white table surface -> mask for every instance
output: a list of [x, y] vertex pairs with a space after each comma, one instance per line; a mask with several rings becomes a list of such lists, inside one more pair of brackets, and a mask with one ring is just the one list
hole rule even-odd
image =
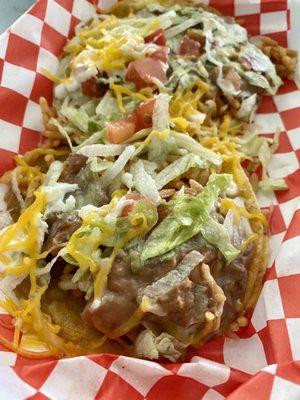
[[0, 0], [0, 33], [1, 33], [7, 28], [31, 6], [35, 1], [36, 0]]

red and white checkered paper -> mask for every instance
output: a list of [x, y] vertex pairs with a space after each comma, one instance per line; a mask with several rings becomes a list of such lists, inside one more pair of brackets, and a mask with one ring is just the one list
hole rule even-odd
[[[57, 361], [49, 360], [39, 361], [22, 358], [0, 346], [0, 400], [47, 399], [62, 400], [66, 399], [139, 400], [169, 399], [174, 400], [218, 400], [226, 398], [232, 400], [265, 400], [300, 399], [300, 325], [300, 171], [299, 167], [300, 147], [300, 92], [294, 82], [286, 82], [275, 97], [265, 97], [256, 119], [262, 134], [272, 134], [278, 127], [281, 131], [280, 145], [269, 166], [269, 173], [272, 178], [286, 177], [290, 190], [259, 198], [262, 206], [273, 205], [274, 211], [271, 220], [270, 257], [263, 289], [249, 326], [238, 331], [239, 339], [221, 338], [207, 343], [203, 348], [189, 355], [189, 362], [182, 364], [162, 364], [119, 356], [101, 354]], [[94, 11], [89, 0], [40, 0], [0, 38], [0, 174], [13, 167], [13, 157], [18, 153], [22, 154], [38, 145], [42, 126], [38, 102], [40, 95], [52, 100], [52, 83], [40, 73], [40, 68], [45, 67], [54, 73], [58, 63], [57, 58], [77, 23], [90, 17]], [[283, 45], [299, 46], [300, 32], [300, 4], [297, 0], [238, 0], [210, 0], [210, 4], [225, 14], [239, 17], [252, 35], [264, 34], [273, 37]], [[9, 316], [0, 310], [0, 334], [11, 339], [13, 332]]]

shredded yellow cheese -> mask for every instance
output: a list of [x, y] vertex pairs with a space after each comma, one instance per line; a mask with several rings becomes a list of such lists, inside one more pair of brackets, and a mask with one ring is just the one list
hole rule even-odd
[[189, 123], [185, 118], [181, 117], [172, 118], [171, 119], [172, 123], [174, 123], [177, 130], [181, 132], [186, 132], [186, 131], [188, 127]]
[[56, 75], [52, 73], [47, 69], [43, 67], [40, 70], [43, 75], [50, 80], [57, 84], [61, 83], [62, 81], [62, 79]]
[[244, 240], [241, 246], [241, 252], [244, 253], [246, 251], [250, 244], [254, 242], [258, 239], [259, 239], [259, 235], [255, 233], [252, 233], [248, 238]]
[[113, 256], [107, 259], [102, 260], [101, 264], [100, 269], [97, 274], [94, 283], [94, 297], [98, 299], [102, 297], [107, 284], [108, 276], [111, 270], [113, 261], [114, 261], [114, 254]]
[[119, 327], [112, 331], [109, 335], [109, 337], [113, 338], [117, 338], [122, 336], [126, 334], [130, 331], [141, 322], [142, 318], [143, 318], [148, 306], [148, 299], [144, 296], [142, 299], [141, 303], [136, 310], [128, 320]]
[[117, 103], [120, 111], [123, 113], [127, 112], [126, 111], [123, 104], [122, 94], [124, 94], [133, 98], [134, 99], [142, 101], [146, 101], [150, 98], [148, 97], [147, 97], [143, 94], [138, 92], [134, 92], [128, 88], [121, 86], [122, 85], [113, 84], [112, 87], [115, 93], [117, 99]]
[[[46, 200], [45, 194], [40, 190], [35, 193], [36, 199], [32, 205], [26, 209], [24, 211], [17, 222], [0, 233], [0, 246], [1, 262], [3, 262], [7, 267], [9, 263], [4, 253], [22, 249], [27, 256], [23, 257], [23, 261], [20, 267], [23, 267], [24, 271], [31, 269], [31, 260], [37, 260], [39, 253], [39, 248], [38, 244], [39, 236], [39, 228], [37, 225], [37, 219], [40, 213], [44, 211]], [[17, 239], [21, 234], [21, 239]], [[3, 273], [5, 273], [4, 269]]]
[[266, 227], [267, 223], [265, 216], [260, 212], [261, 213], [251, 213], [246, 210], [246, 209], [235, 204], [233, 200], [227, 198], [221, 200], [221, 210], [226, 210], [226, 211], [230, 209], [233, 210], [234, 214], [238, 219], [238, 223], [240, 221], [240, 217], [243, 216], [250, 220], [255, 219], [261, 221]]
[[220, 125], [219, 130], [222, 137], [224, 137], [228, 135], [230, 127], [231, 120], [229, 115], [227, 114], [226, 114], [223, 119], [222, 123]]

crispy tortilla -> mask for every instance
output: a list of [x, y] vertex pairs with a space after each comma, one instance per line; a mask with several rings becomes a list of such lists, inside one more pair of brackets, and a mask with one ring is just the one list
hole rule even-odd
[[[83, 353], [91, 353], [99, 351], [117, 354], [124, 353], [124, 348], [115, 341], [106, 341], [104, 345], [96, 347], [101, 339], [101, 334], [97, 331], [86, 326], [81, 319], [81, 314], [85, 305], [84, 299], [71, 296], [69, 292], [59, 289], [57, 285], [58, 279], [51, 279], [51, 283], [44, 296], [42, 304], [42, 310], [51, 317], [53, 323], [58, 324], [61, 328], [59, 335], [67, 342], [71, 342], [81, 347]], [[265, 271], [268, 254], [268, 241], [263, 222], [258, 219], [252, 219], [250, 223], [253, 231], [257, 236], [256, 240], [252, 243], [253, 248], [252, 253], [253, 254], [251, 263], [248, 269], [248, 275], [245, 293], [239, 310], [237, 313], [236, 318], [245, 314], [246, 311], [254, 307], [261, 290], [262, 282]], [[233, 175], [235, 181], [239, 187], [240, 195], [245, 201], [245, 205], [248, 212], [254, 214], [261, 214], [258, 203], [251, 185], [240, 163], [235, 157], [229, 157], [223, 164], [222, 171]], [[210, 338], [214, 335], [218, 335], [222, 334], [221, 330], [215, 330], [215, 316], [211, 313], [207, 312], [205, 315], [206, 321], [202, 329], [188, 340], [192, 346], [198, 348]]]
[[[251, 220], [250, 222], [253, 232], [257, 235], [257, 239], [253, 242], [254, 248], [252, 261], [248, 270], [248, 276], [245, 294], [240, 313], [242, 314], [245, 310], [253, 308], [256, 303], [261, 290], [263, 277], [266, 270], [268, 255], [269, 253], [268, 238], [265, 232], [265, 226], [261, 220]], [[237, 158], [233, 157], [229, 157], [227, 161], [224, 161], [222, 170], [232, 174], [239, 188], [241, 196], [244, 198], [247, 211], [254, 214], [260, 214], [261, 212], [258, 202], [250, 182]]]

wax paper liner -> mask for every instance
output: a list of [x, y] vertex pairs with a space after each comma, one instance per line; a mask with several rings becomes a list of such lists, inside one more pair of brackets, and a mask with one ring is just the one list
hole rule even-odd
[[[269, 173], [272, 178], [286, 177], [290, 190], [273, 195], [260, 197], [262, 206], [274, 206], [271, 221], [271, 252], [263, 289], [249, 326], [240, 330], [238, 339], [222, 338], [207, 343], [201, 350], [190, 355], [189, 362], [182, 364], [162, 364], [119, 356], [99, 355], [62, 360], [39, 361], [22, 358], [0, 346], [0, 399], [62, 399], [149, 400], [162, 399], [209, 400], [296, 399], [300, 398], [300, 346], [300, 174], [299, 166], [300, 146], [300, 92], [294, 82], [286, 82], [275, 97], [266, 97], [258, 112], [257, 119], [261, 133], [272, 134], [276, 129], [280, 129], [280, 145], [269, 166]], [[54, 72], [57, 66], [57, 58], [78, 21], [88, 19], [92, 13], [92, 5], [86, 0], [40, 0], [7, 31], [0, 38], [0, 174], [13, 167], [12, 157], [18, 153], [22, 154], [38, 145], [42, 128], [41, 117], [38, 101], [41, 95], [52, 101], [52, 83], [39, 72], [42, 66]], [[289, 3], [285, 0], [211, 0], [210, 4], [224, 13], [239, 18], [253, 35], [261, 34], [273, 37], [283, 45], [297, 46], [300, 39], [300, 1], [293, 0]], [[0, 334], [11, 338], [10, 317], [1, 310], [0, 317]]]

